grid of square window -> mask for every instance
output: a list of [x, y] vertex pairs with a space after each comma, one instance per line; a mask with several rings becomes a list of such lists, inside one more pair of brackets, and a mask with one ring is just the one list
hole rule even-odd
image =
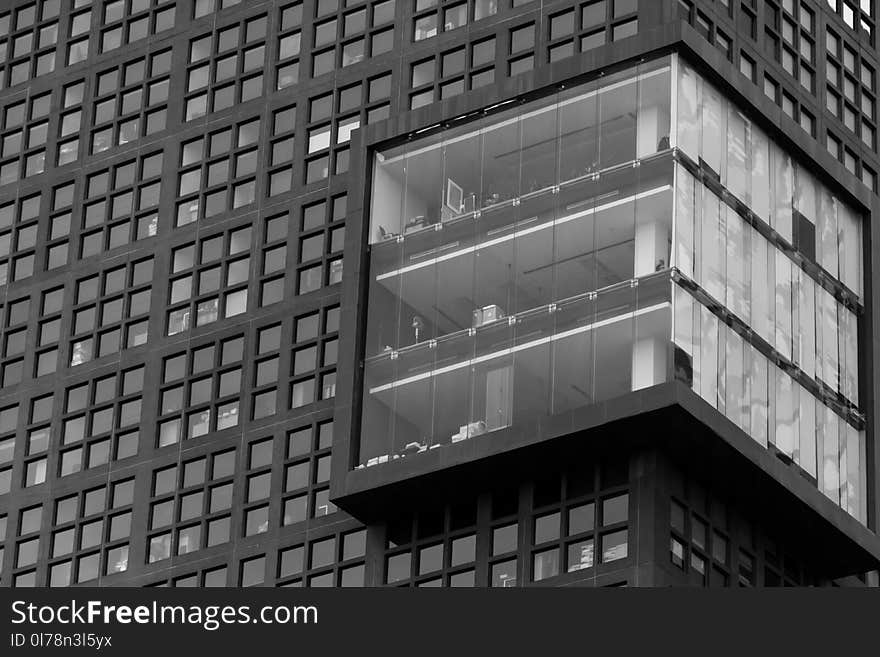
[[531, 546], [530, 580], [536, 582], [555, 577], [563, 573], [570, 573], [593, 568], [601, 564], [610, 564], [627, 558], [629, 554], [628, 543], [629, 496], [624, 486], [609, 487], [597, 492], [595, 473], [589, 469], [576, 475], [571, 473], [564, 479], [565, 490], [563, 496], [562, 481], [557, 477], [538, 482], [533, 493], [533, 511], [530, 530]]
[[[0, 495], [9, 493], [12, 487], [12, 480], [16, 447], [16, 432], [18, 427], [19, 409], [19, 404], [11, 404], [0, 408]], [[5, 528], [5, 514], [0, 520], [0, 528]]]
[[263, 72], [265, 67], [267, 18], [265, 14], [220, 28], [211, 33], [191, 39], [189, 46], [184, 121], [190, 121], [213, 112], [217, 112], [262, 96], [263, 92]]
[[[670, 552], [671, 561], [674, 566], [688, 573], [688, 577], [695, 585], [728, 587], [731, 577], [730, 568], [730, 540], [719, 528], [711, 526], [708, 519], [690, 511], [684, 505], [671, 499], [670, 523], [671, 527]], [[747, 571], [749, 569], [747, 559], [740, 559]]]
[[288, 587], [360, 587], [364, 585], [365, 578], [366, 530], [359, 529], [283, 548], [278, 553], [277, 574], [279, 586]]
[[78, 159], [80, 155], [80, 131], [82, 126], [83, 106], [85, 87], [85, 80], [64, 85], [62, 93], [62, 111], [58, 133], [58, 145], [55, 166], [62, 166], [70, 163]]
[[275, 71], [275, 89], [280, 90], [296, 84], [299, 80], [300, 55], [302, 38], [302, 3], [298, 2], [284, 7], [279, 10], [279, 17]]
[[272, 139], [270, 143], [268, 164], [269, 168], [267, 191], [268, 196], [275, 196], [289, 191], [293, 188], [295, 171], [294, 163], [295, 149], [296, 105], [291, 105], [277, 109], [272, 112], [272, 126], [271, 131]]
[[[139, 447], [139, 424], [141, 417], [145, 366], [137, 366], [120, 372], [100, 377], [66, 388], [64, 396], [60, 425], [55, 434], [60, 436], [59, 444], [52, 446], [59, 450], [57, 476], [62, 477], [136, 455]], [[34, 485], [42, 482], [26, 479], [25, 486]], [[41, 442], [45, 443], [50, 441], [46, 436]]]
[[157, 427], [157, 446], [161, 448], [238, 426], [241, 406], [240, 397], [243, 378], [244, 338], [242, 334], [217, 341], [212, 341], [166, 356], [162, 360], [162, 368]]
[[[27, 488], [29, 496], [47, 495], [42, 504], [10, 505], [0, 516], [0, 572], [3, 585], [74, 584], [114, 575], [173, 586], [214, 585], [359, 586], [368, 581], [411, 586], [519, 586], [588, 577], [629, 564], [629, 491], [625, 481], [591, 476], [583, 488], [571, 477], [495, 496], [478, 527], [475, 503], [413, 518], [366, 563], [367, 532], [330, 502], [329, 483], [340, 313], [337, 284], [342, 280], [352, 133], [404, 111], [446, 99], [638, 33], [637, 0], [580, 0], [572, 6], [517, 0], [289, 0], [251, 5], [240, 0], [17, 0], [0, 14], [0, 124], [0, 286], [9, 285], [0, 299], [0, 496]], [[828, 144], [852, 172], [877, 185], [863, 151], [875, 145], [875, 61], [863, 45], [873, 37], [872, 3], [830, 2], [841, 18], [829, 17], [812, 0], [681, 2], [693, 26], [740, 68], [811, 134], [817, 127], [804, 95], [815, 95], [841, 122], [830, 126]], [[693, 554], [723, 568], [708, 544], [695, 543], [691, 522], [704, 516], [689, 509], [683, 531], [674, 530], [690, 574]], [[746, 547], [757, 582], [775, 569], [786, 582], [786, 560]], [[757, 41], [776, 39], [780, 71], [765, 75]], [[66, 166], [41, 192], [29, 178]], [[31, 81], [67, 66], [64, 79]], [[16, 285], [32, 277], [40, 283], [30, 291]], [[167, 128], [180, 128], [180, 136], [164, 140]], [[737, 562], [741, 579], [748, 570], [744, 556]]]
[[852, 46], [829, 27], [826, 32], [826, 83], [825, 96], [827, 110], [839, 119], [848, 130], [868, 148], [875, 151], [877, 147], [876, 124], [876, 99], [875, 95], [876, 73], [875, 68]]
[[[842, 18], [845, 25], [857, 35], [871, 45], [875, 44], [875, 21], [872, 0], [825, 0], [825, 4]], [[788, 4], [793, 0], [783, 0]]]
[[0, 387], [8, 388], [21, 382], [26, 376], [24, 367], [28, 334], [28, 326], [31, 310], [31, 301], [29, 296], [24, 296], [6, 302], [3, 308], [2, 360], [0, 360]]
[[166, 49], [148, 56], [135, 59], [97, 74], [95, 80], [95, 97], [92, 116], [91, 154], [103, 152], [115, 146], [120, 146], [164, 130], [166, 125], [172, 49]]
[[248, 307], [248, 285], [251, 269], [251, 256], [252, 226], [247, 225], [203, 238], [196, 242], [191, 242], [172, 248], [166, 327], [166, 334], [170, 336], [244, 313]]
[[[873, 22], [865, 20], [869, 31], [854, 36], [826, 12], [807, 0], [761, 0], [762, 30], [758, 35], [758, 0], [743, 0], [738, 4], [725, 0], [718, 6], [700, 6], [692, 0], [677, 0], [679, 18], [690, 23], [701, 36], [724, 52], [727, 59], [733, 61], [733, 39], [727, 30], [734, 29], [740, 45], [738, 57], [739, 70], [809, 135], [824, 142], [829, 153], [871, 190], [877, 190], [877, 175], [872, 162], [877, 151], [875, 82], [876, 65], [867, 57], [874, 47], [858, 43], [862, 38], [873, 41]], [[841, 137], [837, 128], [821, 131], [817, 111], [821, 106], [852, 134], [850, 139]], [[829, 0], [822, 4], [837, 12], [847, 11], [850, 16], [857, 16], [858, 8], [848, 2]], [[752, 47], [761, 48], [764, 61], [770, 60], [779, 66], [778, 73], [764, 63]], [[864, 15], [870, 15], [871, 3], [866, 1], [863, 6]]]
[[60, 344], [62, 325], [62, 313], [64, 302], [64, 286], [46, 289], [41, 293], [39, 313], [40, 315], [37, 327], [37, 347], [34, 376], [36, 378], [56, 372], [59, 362]]
[[816, 50], [817, 24], [815, 11], [805, 2], [796, 3], [790, 0], [785, 0], [780, 7], [768, 1], [765, 6], [765, 23], [764, 48], [766, 54], [780, 64], [785, 72], [795, 80], [806, 93], [812, 95], [816, 94], [816, 72], [817, 54]]
[[163, 151], [158, 151], [141, 155], [136, 159], [121, 162], [108, 169], [103, 169], [87, 175], [86, 180], [78, 253], [78, 259], [84, 259], [157, 234], [158, 228], [158, 208], [160, 200]]
[[35, 270], [38, 223], [41, 205], [41, 195], [37, 193], [0, 204], [0, 285], [22, 280], [31, 277]]
[[341, 281], [343, 273], [344, 221], [347, 210], [347, 197], [343, 194], [328, 200], [322, 200], [306, 205], [302, 208], [298, 239], [296, 283], [296, 295], [304, 295]]
[[232, 209], [237, 209], [252, 204], [256, 199], [256, 172], [258, 164], [258, 144], [260, 133], [260, 118], [255, 118], [213, 131], [182, 143], [180, 148], [179, 171], [177, 178], [177, 210], [175, 224], [178, 228], [203, 218], [213, 218]]
[[262, 247], [259, 265], [259, 304], [261, 308], [283, 301], [285, 292], [285, 273], [288, 261], [287, 252], [288, 248], [287, 241], [289, 225], [288, 213], [273, 215], [265, 218], [262, 223]]
[[669, 500], [670, 535], [669, 539], [668, 562], [675, 571], [680, 571], [687, 585], [709, 587], [804, 586], [815, 584], [814, 579], [806, 565], [781, 547], [770, 535], [737, 514], [734, 508], [708, 494], [699, 486], [688, 481], [686, 496], [683, 489]]
[[74, 180], [57, 185], [52, 190], [52, 203], [50, 210], [48, 234], [45, 235], [44, 250], [44, 259], [47, 271], [60, 267], [68, 263], [69, 259], [71, 229], [75, 224], [73, 219], [75, 203], [79, 209], [78, 182], [75, 178]]
[[507, 72], [510, 77], [532, 70], [535, 64], [535, 56], [534, 51], [536, 36], [536, 24], [532, 22], [527, 24], [510, 29], [508, 33], [509, 41], [507, 63]]
[[275, 415], [278, 409], [278, 384], [281, 356], [280, 349], [281, 345], [282, 323], [273, 323], [256, 329], [257, 340], [254, 349], [251, 401], [251, 420], [260, 420]]
[[413, 90], [410, 96], [410, 108], [413, 109], [463, 93], [469, 89], [474, 89], [495, 82], [496, 36], [491, 36], [475, 42], [457, 47], [426, 59], [422, 59], [410, 65], [410, 85]]
[[2, 133], [0, 133], [0, 185], [6, 185], [44, 172], [46, 166], [49, 119], [51, 104], [51, 92], [32, 95], [27, 99], [8, 104], [2, 108]]
[[138, 41], [152, 35], [157, 34], [174, 27], [175, 21], [176, 4], [174, 0], [112, 0], [104, 3], [100, 21], [100, 52], [104, 53]]
[[397, 586], [436, 587], [442, 586], [457, 587], [472, 587], [476, 585], [477, 508], [475, 504], [449, 505], [439, 510], [419, 512], [413, 520], [406, 516], [398, 522], [390, 523], [387, 530], [384, 583]]
[[[19, 510], [12, 580], [14, 586], [66, 586], [76, 583], [89, 582], [127, 571], [129, 564], [129, 538], [131, 534], [135, 478], [118, 478], [100, 487], [89, 488], [81, 492], [56, 498], [53, 502]], [[37, 567], [43, 540], [48, 542], [46, 572]], [[38, 572], [45, 573], [38, 582]]]
[[[58, 37], [61, 0], [42, 0], [20, 6], [10, 11], [0, 11], [0, 89], [14, 86], [55, 70], [56, 56], [56, 46]], [[71, 24], [71, 36], [75, 26]]]
[[390, 105], [387, 101], [391, 93], [391, 74], [380, 74], [369, 79], [366, 84], [358, 82], [329, 93], [320, 94], [309, 99], [306, 133], [306, 151], [307, 157], [304, 174], [306, 184], [322, 182], [331, 174], [340, 176], [348, 171], [350, 159], [350, 149], [348, 145], [352, 132], [363, 125], [383, 120], [388, 117]]
[[548, 44], [547, 49], [549, 61], [553, 62], [573, 55], [578, 52], [585, 52], [610, 42], [620, 40], [638, 33], [637, 0], [591, 0], [577, 4], [574, 8], [550, 14], [547, 22], [548, 36]]
[[330, 450], [333, 439], [333, 420], [319, 420], [306, 425], [299, 425], [287, 432], [284, 452], [282, 488], [283, 495], [281, 525], [285, 526], [294, 525], [312, 518], [320, 518], [335, 513], [338, 508], [329, 501], [329, 480], [331, 459]]
[[548, 475], [526, 484], [499, 484], [475, 506], [473, 499], [456, 501], [441, 507], [426, 506], [417, 512], [398, 511], [399, 516], [385, 524], [385, 556], [381, 582], [392, 586], [487, 586], [504, 588], [544, 583], [570, 582], [603, 576], [613, 577], [629, 564], [629, 522], [631, 501], [628, 494], [626, 462], [610, 455], [598, 465], [580, 460], [562, 474]]
[[[465, 26], [469, 23], [489, 17], [498, 13], [500, 4], [506, 0], [468, 0], [449, 0], [441, 2], [437, 0], [414, 0], [414, 10], [412, 40], [417, 42], [436, 36], [441, 32], [448, 32]], [[515, 8], [528, 3], [532, 0], [511, 0], [506, 8]]]
[[295, 317], [294, 342], [291, 359], [290, 408], [297, 408], [310, 404], [318, 400], [328, 400], [336, 396], [336, 368], [338, 353], [338, 337], [340, 313], [340, 306], [331, 306], [319, 311]]
[[148, 564], [157, 562], [226, 543], [231, 540], [234, 479], [236, 468], [237, 450], [232, 449], [184, 460], [178, 464], [154, 470], [152, 476], [146, 556]]
[[96, 274], [76, 280], [69, 357], [69, 366], [74, 367], [128, 349], [146, 344], [148, 336], [149, 318], [153, 288], [154, 257], [153, 256], [108, 269]]
[[[90, 56], [90, 38], [92, 18], [91, 3], [84, 0], [73, 0], [72, 12], [69, 16], [69, 29], [65, 62], [68, 67], [84, 61]], [[82, 7], [82, 11], [77, 11]]]
[[386, 0], [372, 4], [370, 7], [362, 7], [348, 11], [338, 12], [329, 10], [319, 14], [313, 26], [313, 46], [311, 75], [316, 78], [337, 69], [357, 64], [391, 51], [394, 46], [394, 28], [393, 24], [396, 0]]

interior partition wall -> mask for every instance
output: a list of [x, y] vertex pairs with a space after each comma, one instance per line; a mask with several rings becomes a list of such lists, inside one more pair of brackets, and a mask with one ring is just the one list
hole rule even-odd
[[650, 61], [532, 101], [510, 103], [475, 120], [374, 151], [370, 194], [367, 324], [363, 348], [363, 392], [357, 467], [371, 467], [465, 440], [491, 440], [493, 433], [678, 378], [763, 445], [770, 445], [799, 465], [830, 498], [864, 521], [865, 491], [864, 418], [859, 409], [858, 322], [863, 312], [862, 217], [815, 178], [682, 60], [675, 56]]

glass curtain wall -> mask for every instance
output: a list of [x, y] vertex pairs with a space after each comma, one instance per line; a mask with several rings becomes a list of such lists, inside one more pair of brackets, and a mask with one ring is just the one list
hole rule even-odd
[[817, 282], [705, 184], [697, 179], [682, 165], [676, 163], [676, 201], [675, 264], [678, 271], [695, 282], [778, 352], [810, 377], [821, 381], [830, 389], [842, 395], [854, 406], [858, 406], [858, 349], [857, 316], [853, 309], [837, 300], [834, 294]]
[[787, 246], [819, 265], [832, 277], [844, 285], [861, 300], [863, 286], [861, 217], [855, 211], [836, 197], [809, 172], [809, 168], [796, 162], [775, 142], [682, 59], [677, 57], [675, 138], [678, 149], [713, 175], [720, 184], [759, 219], [774, 229]]
[[666, 380], [671, 324], [669, 264], [672, 237], [673, 171], [669, 139], [671, 82], [669, 58], [606, 77], [597, 82], [488, 116], [479, 121], [375, 154], [370, 227], [370, 276], [360, 463], [371, 465], [587, 405]]
[[758, 350], [683, 287], [674, 285], [674, 340], [676, 347], [676, 378], [685, 382], [706, 401], [763, 446], [773, 445], [815, 479], [819, 490], [862, 522], [866, 522], [866, 455], [865, 432], [859, 430], [824, 403], [781, 366]]
[[[676, 59], [676, 113], [673, 119], [677, 159], [687, 159], [700, 170], [700, 180], [680, 163], [676, 164], [675, 243], [672, 262], [677, 272], [700, 287], [702, 302], [676, 284], [674, 292], [674, 339], [676, 346], [676, 377], [687, 381], [700, 396], [763, 445], [773, 445], [813, 477], [822, 492], [862, 522], [866, 519], [866, 470], [865, 433], [848, 420], [845, 406], [859, 407], [858, 340], [858, 309], [843, 291], [847, 290], [863, 302], [862, 218], [791, 157], [682, 59]], [[775, 356], [768, 358], [720, 317], [729, 312], [770, 347]], [[819, 384], [807, 388], [800, 384], [803, 374]], [[825, 274], [809, 274], [810, 264], [818, 265]]]
[[676, 376], [763, 446], [773, 445], [815, 479], [820, 489], [859, 519], [865, 518], [865, 435], [846, 408], [858, 408], [858, 300], [862, 294], [861, 219], [680, 59], [665, 58], [533, 101], [375, 153], [371, 188], [369, 282], [359, 467], [367, 467], [468, 439], [487, 440], [498, 430], [520, 426], [666, 381]]

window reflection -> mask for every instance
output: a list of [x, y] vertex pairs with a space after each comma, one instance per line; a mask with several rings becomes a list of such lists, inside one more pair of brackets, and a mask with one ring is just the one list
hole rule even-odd
[[[698, 284], [717, 302], [724, 306], [778, 352], [810, 377], [818, 379], [856, 405], [859, 401], [858, 388], [858, 363], [857, 316], [853, 309], [837, 301], [832, 293], [816, 281], [705, 184], [697, 180], [684, 166], [676, 165], [676, 207], [675, 264], [680, 272]], [[727, 391], [727, 397], [740, 398], [744, 393]], [[712, 326], [706, 325], [707, 333], [714, 334]], [[709, 389], [704, 388], [705, 395], [713, 396]], [[707, 385], [714, 385], [710, 375]], [[716, 321], [707, 316], [706, 322]]]
[[735, 330], [720, 320], [704, 305], [683, 288], [676, 285], [673, 291], [675, 323], [675, 376], [689, 385], [706, 401], [762, 445], [772, 445], [816, 480], [818, 488], [828, 497], [862, 522], [866, 520], [866, 453], [865, 432], [856, 428], [775, 362], [766, 356]]
[[677, 58], [677, 87], [676, 146], [693, 161], [700, 164], [737, 199], [746, 205], [797, 251], [823, 268], [860, 297], [863, 283], [861, 221], [856, 212], [837, 198], [809, 172], [809, 167], [795, 161], [711, 85], [700, 77], [683, 59]]

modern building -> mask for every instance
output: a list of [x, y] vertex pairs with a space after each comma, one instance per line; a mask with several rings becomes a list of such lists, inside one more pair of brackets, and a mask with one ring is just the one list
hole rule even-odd
[[762, 586], [875, 584], [880, 562], [878, 474], [879, 293], [873, 284], [878, 183], [876, 10], [873, 0], [100, 0], [5, 0], [0, 18], [0, 586], [206, 586]]

